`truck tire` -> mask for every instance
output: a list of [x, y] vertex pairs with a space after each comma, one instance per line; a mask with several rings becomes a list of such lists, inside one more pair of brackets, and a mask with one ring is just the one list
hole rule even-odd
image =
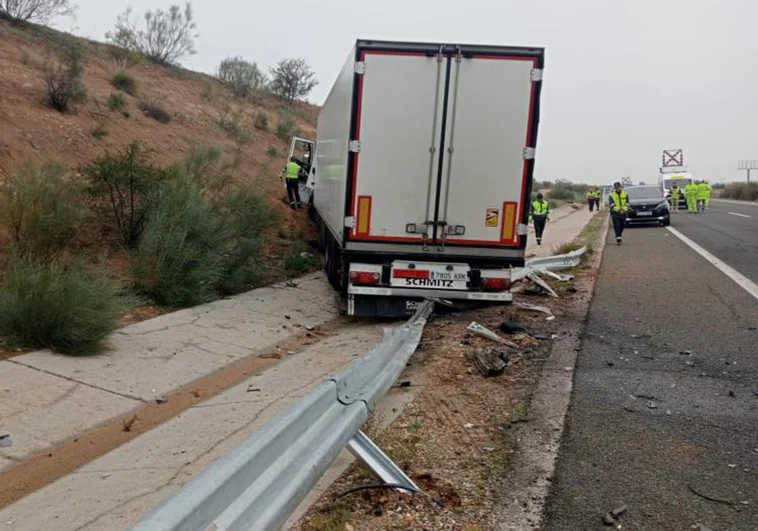
[[339, 272], [340, 266], [339, 248], [331, 234], [331, 233], [327, 228], [325, 237], [326, 241], [324, 247], [324, 269], [328, 280], [334, 289], [339, 291], [341, 289]]

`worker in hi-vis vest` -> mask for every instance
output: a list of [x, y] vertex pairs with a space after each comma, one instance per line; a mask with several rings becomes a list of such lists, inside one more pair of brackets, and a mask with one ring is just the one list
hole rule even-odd
[[673, 183], [671, 189], [672, 208], [675, 212], [679, 210], [679, 203], [680, 199], [681, 191], [677, 184]]
[[538, 245], [541, 245], [545, 226], [550, 217], [549, 204], [544, 198], [543, 194], [541, 192], [536, 195], [536, 200], [532, 203], [530, 212], [529, 221], [532, 221], [534, 225], [536, 240]]
[[285, 178], [287, 192], [291, 208], [293, 209], [301, 207], [301, 201], [299, 191], [299, 182], [300, 166], [292, 156], [290, 160], [282, 171], [279, 178]]
[[622, 187], [619, 181], [614, 184], [614, 189], [609, 195], [609, 205], [611, 212], [611, 216], [616, 240], [618, 245], [622, 245], [622, 237], [626, 222], [626, 215], [628, 207], [628, 193]]
[[699, 210], [704, 211], [708, 208], [710, 200], [710, 196], [712, 191], [711, 185], [705, 181], [701, 181], [698, 187], [698, 192]]
[[693, 182], [689, 182], [685, 187], [684, 191], [687, 208], [689, 213], [697, 213], [697, 203], [698, 185]]

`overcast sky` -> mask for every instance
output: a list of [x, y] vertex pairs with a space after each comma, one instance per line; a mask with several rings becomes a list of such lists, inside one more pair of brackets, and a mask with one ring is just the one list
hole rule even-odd
[[[322, 102], [356, 38], [486, 44], [545, 46], [546, 56], [542, 114], [538, 142], [536, 179], [543, 180], [565, 179], [604, 184], [627, 174], [635, 180], [654, 181], [663, 148], [683, 148], [687, 164], [697, 175], [715, 181], [744, 179], [736, 169], [738, 159], [758, 159], [758, 38], [756, 34], [758, 3], [753, 0], [406, 0], [289, 0], [280, 2], [253, 0], [194, 0], [199, 33], [198, 54], [183, 61], [188, 68], [212, 73], [223, 58], [240, 55], [266, 68], [284, 57], [304, 57], [316, 72], [320, 83], [311, 99]], [[100, 40], [126, 5], [122, 0], [75, 0], [79, 7], [76, 23], [58, 24], [62, 29], [76, 26], [76, 34]], [[133, 0], [130, 4], [137, 13], [173, 3], [165, 0]]]

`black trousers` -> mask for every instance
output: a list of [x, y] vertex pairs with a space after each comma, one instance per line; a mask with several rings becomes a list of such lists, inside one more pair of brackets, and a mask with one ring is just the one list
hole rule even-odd
[[593, 212], [596, 206], [596, 199], [588, 199], [589, 209], [590, 212]]
[[292, 205], [298, 204], [298, 206], [301, 202], [299, 191], [299, 179], [286, 179], [286, 186], [289, 199]]
[[541, 239], [543, 234], [547, 219], [547, 215], [533, 215], [533, 220], [535, 231], [535, 237]]
[[612, 220], [615, 234], [616, 238], [621, 238], [625, 227], [625, 215], [617, 214], [613, 213], [612, 216]]

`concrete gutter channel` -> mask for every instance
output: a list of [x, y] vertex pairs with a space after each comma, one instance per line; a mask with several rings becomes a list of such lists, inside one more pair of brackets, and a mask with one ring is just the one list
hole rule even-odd
[[[131, 524], [212, 461], [241, 442], [274, 414], [311, 390], [327, 376], [341, 370], [380, 339], [382, 326], [374, 323], [351, 324], [340, 318], [336, 297], [319, 272], [296, 281], [253, 291], [247, 294], [163, 316], [124, 328], [112, 336], [112, 349], [104, 355], [88, 358], [68, 358], [45, 352], [26, 354], [0, 363], [0, 432], [10, 434], [13, 446], [0, 449], [0, 508], [0, 522], [9, 530], [121, 529]], [[379, 405], [374, 417], [380, 432], [423, 390], [423, 375], [420, 369], [413, 375], [414, 387], [392, 390]], [[44, 465], [44, 459], [56, 459], [59, 451], [72, 458], [74, 465], [31, 487], [18, 478], [25, 465]], [[293, 523], [352, 462], [351, 455], [344, 451], [288, 523]], [[558, 244], [573, 240], [590, 218], [573, 209], [550, 228]], [[97, 453], [81, 449], [98, 444], [98, 437], [111, 437], [111, 447]], [[14, 471], [20, 494], [5, 490]], [[132, 420], [136, 411], [137, 418], [129, 431], [122, 425]], [[412, 362], [408, 371], [417, 371]]]

